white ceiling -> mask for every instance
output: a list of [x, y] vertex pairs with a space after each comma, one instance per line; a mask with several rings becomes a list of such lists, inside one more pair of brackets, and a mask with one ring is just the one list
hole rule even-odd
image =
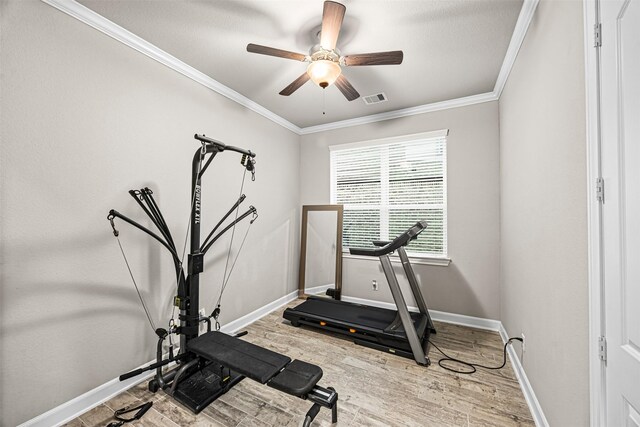
[[310, 47], [317, 42], [316, 35], [320, 29], [323, 0], [79, 0], [82, 4], [296, 125], [306, 127], [489, 92], [493, 90], [522, 5], [522, 0], [344, 0], [346, 14], [337, 47], [345, 54], [398, 50], [404, 50], [404, 62], [400, 65], [343, 68], [344, 74], [362, 96], [384, 92], [390, 101], [374, 105], [365, 105], [361, 98], [350, 102], [333, 86], [323, 90], [310, 81], [288, 98], [277, 94], [306, 70], [306, 63], [245, 52], [246, 44], [255, 43], [307, 54]]

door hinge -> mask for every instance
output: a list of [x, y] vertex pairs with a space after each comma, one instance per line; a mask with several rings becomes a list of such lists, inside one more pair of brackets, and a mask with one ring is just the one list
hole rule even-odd
[[596, 197], [598, 202], [603, 203], [604, 203], [604, 180], [602, 177], [598, 177], [596, 183]]
[[598, 346], [599, 358], [601, 361], [606, 362], [607, 360], [607, 344], [606, 337], [602, 336], [598, 338]]
[[598, 23], [594, 25], [594, 47], [601, 47], [602, 45], [602, 36], [601, 25], [602, 24]]

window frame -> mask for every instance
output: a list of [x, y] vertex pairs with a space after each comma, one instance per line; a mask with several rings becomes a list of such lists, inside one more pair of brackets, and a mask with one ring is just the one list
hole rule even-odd
[[[443, 245], [443, 254], [439, 255], [431, 253], [408, 252], [409, 257], [414, 260], [419, 264], [436, 265], [448, 265], [452, 261], [449, 257], [448, 232], [448, 197], [447, 199], [448, 175], [447, 161], [448, 141], [447, 139], [449, 132], [448, 128], [439, 130], [405, 135], [387, 138], [372, 140], [367, 140], [349, 143], [337, 144], [329, 146], [330, 188], [330, 204], [336, 204], [337, 196], [336, 192], [337, 188], [337, 174], [331, 156], [331, 152], [357, 148], [367, 148], [380, 145], [387, 145], [397, 143], [407, 143], [419, 140], [423, 140], [437, 138], [445, 138], [443, 166]], [[347, 247], [343, 247], [343, 257], [347, 258], [376, 260], [372, 258], [351, 255]], [[397, 258], [397, 256], [392, 256], [392, 258]]]

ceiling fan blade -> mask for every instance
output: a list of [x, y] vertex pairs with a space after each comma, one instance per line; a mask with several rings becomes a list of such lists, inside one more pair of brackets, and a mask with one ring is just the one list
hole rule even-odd
[[346, 10], [345, 6], [339, 3], [331, 1], [325, 1], [324, 5], [323, 14], [320, 45], [325, 49], [331, 50], [335, 49], [341, 27]]
[[360, 97], [360, 94], [355, 89], [342, 74], [336, 79], [335, 84], [345, 97], [348, 101], [352, 101]]
[[285, 96], [289, 96], [303, 85], [309, 80], [309, 75], [305, 72], [279, 93], [281, 95]]
[[382, 52], [362, 54], [350, 55], [344, 56], [344, 61], [345, 65], [350, 66], [384, 65], [401, 64], [403, 60], [403, 51], [390, 51], [386, 52]]
[[297, 53], [279, 49], [260, 45], [250, 43], [247, 46], [247, 51], [253, 53], [278, 57], [295, 60], [301, 61], [305, 61], [306, 57], [304, 54]]

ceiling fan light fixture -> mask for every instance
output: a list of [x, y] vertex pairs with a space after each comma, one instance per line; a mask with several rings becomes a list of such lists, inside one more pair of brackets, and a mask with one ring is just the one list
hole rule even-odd
[[341, 68], [339, 64], [330, 60], [315, 60], [307, 67], [307, 73], [312, 81], [324, 89], [334, 83], [341, 73]]

